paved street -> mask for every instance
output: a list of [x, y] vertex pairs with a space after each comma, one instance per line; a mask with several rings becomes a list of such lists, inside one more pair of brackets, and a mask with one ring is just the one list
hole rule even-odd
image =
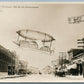
[[28, 75], [24, 77], [13, 78], [1, 79], [0, 78], [0, 82], [84, 82], [84, 80], [82, 76], [71, 76], [61, 77], [57, 77], [56, 75], [56, 77], [53, 75], [43, 75], [45, 74], [41, 75], [36, 74], [34, 75]]

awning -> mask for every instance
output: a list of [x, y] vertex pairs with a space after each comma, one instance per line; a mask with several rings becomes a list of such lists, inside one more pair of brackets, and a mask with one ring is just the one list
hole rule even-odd
[[76, 69], [77, 68], [77, 64], [74, 64], [67, 66], [67, 69]]

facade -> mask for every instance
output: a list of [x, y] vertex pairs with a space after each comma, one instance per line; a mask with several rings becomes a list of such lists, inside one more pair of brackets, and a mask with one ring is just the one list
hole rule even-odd
[[72, 73], [73, 74], [78, 75], [82, 75], [83, 71], [82, 67], [83, 69], [83, 65], [82, 65], [84, 61], [84, 49], [70, 49], [72, 50], [68, 51], [69, 59], [70, 63], [68, 67], [68, 69], [70, 69]]
[[15, 57], [14, 53], [11, 52], [7, 49], [0, 45], [0, 72], [7, 72], [8, 70], [8, 66], [14, 66], [15, 64]]
[[68, 51], [69, 60], [71, 61], [73, 59], [77, 57], [79, 57], [77, 56], [81, 53], [84, 53], [84, 50], [82, 49], [72, 49]]

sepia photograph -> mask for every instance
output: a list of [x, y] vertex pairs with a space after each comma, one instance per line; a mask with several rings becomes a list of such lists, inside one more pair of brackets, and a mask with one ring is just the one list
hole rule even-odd
[[0, 2], [0, 82], [50, 82], [84, 82], [84, 3], [82, 2]]

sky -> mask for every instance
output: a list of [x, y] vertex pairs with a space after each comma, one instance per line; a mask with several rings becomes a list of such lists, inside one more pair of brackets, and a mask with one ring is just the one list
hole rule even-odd
[[[68, 17], [70, 17], [84, 15], [84, 4], [50, 4], [51, 3], [42, 4], [41, 3], [35, 4], [37, 3], [33, 4], [33, 5], [27, 2], [22, 3], [22, 2], [19, 3], [13, 2], [14, 3], [10, 2], [8, 3], [4, 2], [0, 2], [0, 44], [11, 51], [16, 51], [16, 52], [20, 59], [23, 59], [29, 62], [27, 63], [31, 66], [39, 67], [43, 67], [50, 64], [51, 62], [51, 60], [55, 60], [59, 58], [59, 52], [66, 52], [70, 50], [72, 48], [77, 48], [77, 39], [83, 38], [84, 36], [84, 22], [73, 24], [69, 24], [68, 21]], [[53, 45], [55, 48], [55, 54], [51, 56], [48, 54], [43, 53], [43, 52], [32, 50], [28, 48], [20, 48], [12, 42], [17, 40], [17, 35], [16, 31], [20, 30], [22, 29], [30, 29], [39, 31], [52, 35], [56, 40], [54, 44]], [[37, 6], [37, 8], [6, 8], [2, 8], [2, 6], [15, 6], [13, 5], [33, 6]]]

